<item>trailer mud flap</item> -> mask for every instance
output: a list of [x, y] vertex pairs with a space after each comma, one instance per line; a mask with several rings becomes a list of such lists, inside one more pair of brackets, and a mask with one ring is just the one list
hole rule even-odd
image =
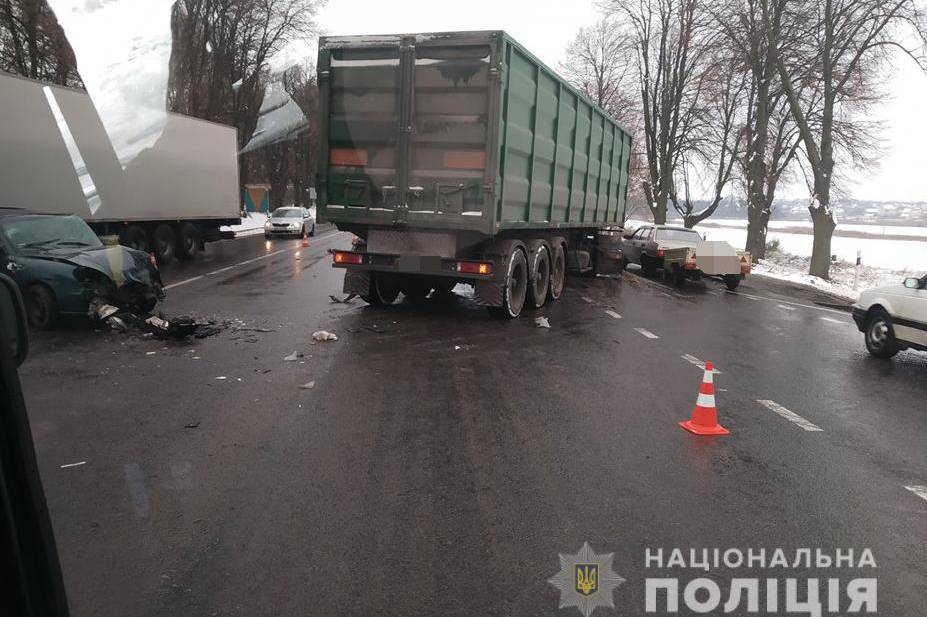
[[478, 281], [473, 284], [474, 290], [474, 300], [478, 305], [483, 306], [497, 307], [503, 305], [503, 296], [504, 284], [499, 281]]
[[360, 296], [365, 296], [369, 294], [370, 290], [370, 272], [365, 270], [357, 270], [349, 268], [345, 270], [345, 276], [343, 286], [343, 292], [347, 294], [354, 294]]

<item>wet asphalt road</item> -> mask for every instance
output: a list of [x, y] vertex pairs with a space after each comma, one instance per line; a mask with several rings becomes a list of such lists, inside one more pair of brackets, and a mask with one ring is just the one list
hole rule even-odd
[[[752, 278], [734, 295], [714, 280], [678, 292], [629, 272], [619, 279], [570, 278], [561, 301], [512, 322], [492, 321], [459, 285], [453, 298], [379, 309], [330, 303], [329, 293], [340, 294], [340, 272], [331, 270], [326, 249], [349, 244], [349, 235], [327, 232], [312, 240], [312, 247], [254, 237], [210, 245], [205, 259], [164, 269], [170, 295], [163, 310], [232, 320], [233, 326], [213, 338], [169, 343], [76, 327], [37, 335], [21, 375], [74, 616], [285, 615], [580, 615], [558, 610], [558, 591], [546, 581], [559, 570], [558, 553], [575, 553], [585, 540], [598, 552], [614, 552], [614, 570], [627, 580], [614, 593], [620, 615], [644, 614], [644, 577], [748, 577], [875, 576], [879, 582], [879, 615], [920, 616], [927, 591], [927, 500], [904, 487], [927, 485], [927, 355], [905, 352], [889, 363], [869, 358], [847, 313], [828, 309], [784, 286]], [[644, 568], [647, 548], [785, 548], [791, 559], [797, 548], [872, 550], [878, 569], [669, 571]], [[694, 359], [713, 360], [720, 418], [730, 437], [694, 437], [676, 426], [691, 413], [702, 375]], [[758, 402], [769, 399], [823, 430], [808, 431]], [[318, 328], [338, 333], [340, 341], [312, 344], [310, 336]], [[536, 314], [549, 317], [550, 330], [534, 327]], [[298, 362], [283, 361], [293, 350], [305, 354]]]

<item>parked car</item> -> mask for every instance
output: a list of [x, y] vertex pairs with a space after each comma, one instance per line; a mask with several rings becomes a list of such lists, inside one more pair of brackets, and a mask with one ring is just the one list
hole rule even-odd
[[279, 207], [272, 213], [265, 224], [264, 231], [265, 238], [270, 238], [274, 236], [296, 236], [300, 237], [307, 234], [312, 237], [315, 233], [315, 218], [308, 208], [294, 207]]
[[649, 276], [661, 269], [665, 277], [671, 277], [677, 287], [682, 286], [687, 279], [699, 279], [705, 276], [716, 276], [721, 278], [729, 290], [735, 290], [745, 275], [750, 272], [750, 253], [736, 250], [726, 242], [704, 240], [696, 231], [683, 227], [660, 225], [644, 225], [623, 239], [621, 246], [625, 266], [629, 263], [639, 263], [644, 274]]
[[39, 214], [20, 209], [0, 208], [0, 269], [16, 281], [22, 292], [30, 325], [39, 329], [47, 329], [55, 326], [61, 316], [86, 316], [94, 300], [136, 313], [149, 313], [165, 294], [155, 259], [148, 254], [119, 245], [105, 246], [89, 226], [79, 216]]
[[902, 283], [866, 290], [861, 293], [858, 300], [852, 307], [852, 316], [859, 330], [863, 333], [867, 350], [874, 356], [881, 358], [890, 358], [900, 351], [908, 348], [927, 351], [927, 275], [920, 278], [906, 278]]

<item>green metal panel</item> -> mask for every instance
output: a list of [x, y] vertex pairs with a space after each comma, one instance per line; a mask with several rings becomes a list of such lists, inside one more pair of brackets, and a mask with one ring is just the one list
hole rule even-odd
[[[596, 106], [502, 31], [321, 38], [319, 56], [320, 122], [319, 203], [322, 215], [336, 223], [470, 230], [490, 235], [506, 229], [539, 228], [592, 228], [624, 222], [631, 136]], [[353, 156], [354, 148], [370, 158], [365, 168], [344, 163]], [[482, 168], [466, 167], [478, 159], [479, 148], [486, 148]], [[401, 56], [400, 50], [410, 51], [397, 65], [380, 59]], [[462, 170], [447, 170], [448, 160], [464, 161]], [[474, 59], [473, 49], [489, 49], [487, 58]], [[404, 114], [401, 107], [408, 102], [414, 107]], [[332, 62], [333, 53], [349, 61]]]

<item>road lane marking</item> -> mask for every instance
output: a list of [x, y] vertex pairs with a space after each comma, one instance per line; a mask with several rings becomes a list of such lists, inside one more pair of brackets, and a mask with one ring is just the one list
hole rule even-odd
[[635, 328], [635, 332], [636, 331], [643, 336], [650, 339], [657, 339], [660, 337], [655, 334], [643, 328]]
[[611, 317], [615, 319], [622, 319], [622, 316], [616, 312], [611, 310], [605, 310], [605, 313]]
[[844, 325], [848, 322], [825, 316], [822, 317], [820, 317], [820, 319], [827, 322], [842, 325]]
[[843, 315], [847, 315], [847, 312], [836, 309], [820, 306], [803, 304], [786, 300], [777, 300], [769, 297], [753, 295], [739, 291], [733, 291], [725, 290], [723, 294], [733, 295], [755, 300], [761, 300], [771, 302], [776, 302], [782, 305], [786, 305], [805, 308]]
[[[696, 357], [689, 354], [685, 354], [681, 356], [681, 358], [705, 371], [705, 363]], [[721, 371], [713, 367], [713, 374], [721, 374]]]
[[79, 462], [71, 463], [60, 465], [60, 469], [70, 468], [73, 467], [80, 466], [86, 464], [86, 461], [81, 461]]
[[582, 296], [581, 299], [586, 302], [591, 304], [592, 302], [593, 304], [594, 300], [586, 296]]
[[795, 308], [784, 304], [779, 303], [781, 304], [778, 304], [778, 307], [788, 311], [792, 311], [796, 310]]
[[666, 296], [664, 297], [671, 298], [672, 300], [673, 296], [672, 295], [666, 292], [661, 292], [661, 295]]
[[[165, 286], [164, 289], [166, 290], [181, 286], [201, 279], [207, 276], [214, 276], [238, 267], [250, 264], [282, 253], [299, 251], [302, 247], [289, 248], [276, 251], [227, 266], [207, 273], [203, 275], [196, 276]], [[336, 231], [323, 236], [316, 240], [317, 243], [325, 242], [334, 237], [340, 236], [343, 232]]]
[[927, 486], [923, 485], [914, 485], [910, 486], [905, 486], [905, 489], [910, 491], [925, 500], [927, 500]]
[[757, 400], [757, 402], [784, 418], [794, 423], [806, 431], [823, 431], [823, 429], [804, 418], [771, 400]]

